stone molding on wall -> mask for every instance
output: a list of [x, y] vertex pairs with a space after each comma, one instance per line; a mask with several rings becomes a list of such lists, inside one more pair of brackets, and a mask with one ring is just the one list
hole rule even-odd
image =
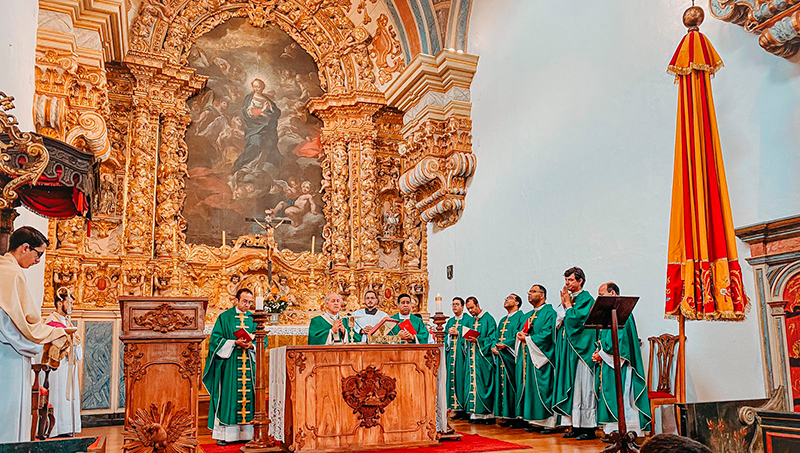
[[[735, 229], [736, 236], [749, 245], [751, 257], [745, 259], [753, 268], [756, 292], [756, 308], [758, 312], [764, 375], [767, 394], [781, 386], [787, 389], [788, 407], [793, 407], [792, 394], [800, 395], [800, 387], [792, 381], [790, 370], [790, 357], [793, 353], [787, 343], [784, 309], [788, 302], [792, 305], [797, 305], [798, 296], [796, 287], [800, 287], [800, 216], [789, 217]], [[787, 311], [792, 311], [792, 307], [786, 307]]]
[[800, 0], [709, 0], [710, 11], [716, 18], [742, 26], [749, 32], [759, 34], [759, 45], [769, 52], [781, 57], [789, 58], [795, 55], [800, 48]]
[[399, 181], [400, 192], [414, 199], [414, 208], [423, 222], [433, 223], [440, 228], [445, 228], [457, 222], [464, 208], [467, 181], [474, 173], [478, 161], [471, 149], [471, 113], [470, 86], [477, 67], [478, 57], [458, 51], [445, 50], [435, 57], [422, 54], [418, 55], [389, 87], [386, 94], [389, 105], [405, 112], [403, 130], [404, 143], [400, 152], [404, 159], [403, 172]]

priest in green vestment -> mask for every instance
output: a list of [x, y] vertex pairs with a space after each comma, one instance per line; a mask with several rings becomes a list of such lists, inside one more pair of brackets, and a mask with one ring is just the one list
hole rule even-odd
[[346, 317], [341, 316], [341, 305], [342, 301], [341, 296], [337, 293], [331, 293], [325, 296], [325, 311], [321, 314], [311, 319], [309, 327], [308, 340], [308, 345], [339, 345], [343, 344], [356, 343], [361, 341], [361, 335], [355, 331], [355, 325]]
[[517, 416], [530, 424], [525, 431], [535, 431], [537, 427], [541, 427], [541, 434], [550, 434], [556, 423], [556, 417], [552, 410], [552, 405], [555, 375], [554, 365], [556, 312], [551, 305], [546, 302], [546, 288], [539, 284], [533, 284], [529, 290], [527, 298], [533, 309], [517, 336], [517, 366], [516, 370], [517, 396], [516, 408]]
[[256, 330], [251, 311], [254, 299], [251, 290], [243, 288], [238, 290], [236, 297], [236, 305], [220, 314], [215, 324], [209, 339], [209, 350], [202, 381], [210, 396], [208, 426], [217, 444], [223, 446], [230, 442], [249, 441], [253, 436], [253, 428], [251, 424], [254, 411], [254, 396], [253, 381], [255, 373], [255, 357], [252, 340], [249, 336], [237, 336], [236, 332], [242, 329], [253, 336]]
[[[638, 335], [633, 314], [631, 314], [618, 335], [624, 407], [627, 431], [636, 432], [638, 436], [643, 437], [645, 431], [649, 431], [652, 418], [648, 396], [647, 386]], [[608, 329], [601, 329], [599, 347], [592, 358], [598, 365], [596, 380], [598, 399], [597, 419], [606, 434], [618, 430], [618, 414], [613, 356], [612, 332]], [[619, 286], [613, 282], [606, 282], [598, 290], [598, 295], [619, 296]]]
[[585, 275], [581, 268], [573, 267], [564, 272], [565, 285], [561, 292], [561, 299], [565, 312], [556, 362], [556, 377], [554, 411], [564, 416], [568, 416], [572, 429], [565, 437], [573, 437], [579, 440], [588, 440], [596, 438], [594, 430], [597, 426], [597, 401], [595, 392], [594, 377], [595, 364], [592, 359], [597, 341], [597, 331], [593, 329], [585, 329], [584, 324], [594, 304], [594, 299], [583, 287], [585, 283]]
[[[411, 313], [413, 306], [412, 297], [408, 294], [403, 293], [398, 298], [398, 307], [400, 311], [390, 317], [400, 322], [388, 333], [391, 335], [398, 335], [403, 343], [412, 344], [428, 344], [428, 340], [430, 336], [429, 332], [424, 322], [420, 316]], [[402, 328], [401, 324], [406, 321], [410, 323], [413, 329], [416, 334]]]
[[467, 346], [467, 358], [466, 411], [470, 416], [470, 423], [494, 424], [494, 418], [493, 412], [494, 406], [495, 376], [493, 354], [491, 350], [495, 345], [497, 325], [493, 317], [487, 312], [482, 310], [478, 301], [473, 295], [466, 299], [466, 306], [473, 319], [472, 325], [461, 329], [463, 333], [467, 330], [477, 332], [477, 337], [473, 337], [471, 332], [466, 336]]
[[496, 387], [493, 413], [498, 419], [498, 424], [502, 426], [509, 426], [516, 418], [516, 336], [523, 326], [527, 317], [521, 310], [522, 300], [518, 294], [509, 294], [504, 301], [504, 307], [507, 311], [507, 315], [500, 319], [498, 323], [495, 344], [491, 350], [495, 360], [495, 382]]
[[452, 299], [452, 308], [454, 315], [446, 322], [445, 329], [447, 333], [445, 341], [445, 357], [448, 380], [447, 393], [448, 409], [452, 410], [454, 419], [468, 420], [469, 418], [465, 410], [466, 406], [466, 391], [465, 387], [467, 371], [467, 345], [462, 335], [463, 326], [472, 326], [474, 320], [470, 315], [464, 312], [464, 300], [458, 296]]

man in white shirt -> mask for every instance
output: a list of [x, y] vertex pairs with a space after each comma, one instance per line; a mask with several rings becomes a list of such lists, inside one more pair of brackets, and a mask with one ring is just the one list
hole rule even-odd
[[354, 319], [355, 331], [362, 335], [362, 341], [366, 343], [366, 335], [382, 320], [389, 315], [378, 308], [379, 300], [377, 293], [372, 290], [368, 290], [364, 295], [364, 307], [356, 311], [352, 315]]

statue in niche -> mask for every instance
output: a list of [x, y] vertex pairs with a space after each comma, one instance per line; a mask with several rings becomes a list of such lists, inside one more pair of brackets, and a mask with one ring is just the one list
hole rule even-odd
[[292, 308], [297, 306], [297, 300], [295, 296], [291, 294], [291, 289], [289, 286], [287, 277], [283, 275], [279, 275], [277, 281], [277, 285], [278, 291], [277, 295], [280, 300], [286, 300]]
[[383, 221], [384, 220], [383, 237], [394, 238], [399, 237], [399, 233], [401, 224], [400, 215], [393, 203], [386, 201], [384, 205]]
[[99, 200], [97, 206], [98, 214], [107, 215], [113, 215], [116, 210], [116, 188], [111, 174], [106, 173], [102, 175], [101, 179]]
[[227, 285], [227, 292], [229, 296], [229, 300], [225, 302], [232, 301], [236, 296], [236, 292], [238, 291], [241, 279], [241, 277], [237, 274], [230, 275], [229, 282]]

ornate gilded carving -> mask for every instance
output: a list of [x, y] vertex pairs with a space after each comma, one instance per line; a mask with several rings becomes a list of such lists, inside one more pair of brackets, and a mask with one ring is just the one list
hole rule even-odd
[[[395, 295], [404, 291], [414, 295], [424, 312], [427, 287], [425, 229], [417, 214], [407, 220], [406, 200], [396, 186], [405, 160], [399, 154], [403, 125], [402, 112], [386, 107], [386, 99], [374, 84], [385, 84], [405, 66], [397, 39], [386, 16], [376, 12], [373, 33], [352, 21], [358, 6], [341, 0], [261, 0], [239, 1], [194, 0], [171, 2], [144, 0], [130, 29], [130, 48], [122, 64], [108, 62], [104, 68], [82, 68], [72, 54], [39, 52], [37, 88], [42, 104], [58, 114], [41, 116], [40, 133], [48, 129], [60, 138], [79, 126], [83, 113], [94, 112], [103, 117], [110, 146], [100, 170], [100, 195], [96, 197], [91, 236], [87, 237], [80, 221], [51, 227], [51, 237], [59, 240], [47, 258], [46, 296], [50, 303], [55, 286], [68, 286], [77, 297], [76, 309], [115, 308], [118, 294], [170, 296], [188, 295], [209, 297], [208, 322], [213, 322], [219, 312], [231, 306], [231, 296], [243, 285], [266, 290], [270, 274], [283, 277], [294, 301], [281, 322], [305, 325], [321, 306], [326, 291], [341, 290], [349, 308], [357, 308], [364, 290], [374, 289], [384, 296], [384, 307], [393, 307]], [[279, 25], [314, 59], [325, 96], [309, 101], [308, 109], [323, 120], [321, 161], [323, 210], [327, 222], [315, 254], [279, 250], [270, 234], [244, 236], [220, 248], [186, 243], [183, 215], [188, 147], [183, 139], [189, 119], [185, 103], [206, 81], [187, 65], [188, 53], [198, 38], [233, 17], [246, 18], [253, 26]], [[389, 242], [379, 241], [387, 230], [384, 206], [389, 200], [398, 221]], [[95, 135], [74, 133], [83, 146], [92, 147]], [[68, 256], [71, 274], [52, 264]], [[68, 94], [69, 83], [81, 85], [76, 93]]]
[[[41, 176], [47, 166], [49, 159], [48, 151], [44, 146], [41, 138], [27, 132], [23, 133], [19, 129], [16, 117], [6, 112], [14, 108], [13, 98], [0, 91], [0, 123], [3, 133], [7, 134], [8, 141], [0, 140], [0, 171], [9, 176], [10, 180], [3, 187], [0, 199], [0, 210], [9, 210], [13, 208], [19, 196], [16, 190], [24, 185], [34, 182]], [[11, 158], [5, 151], [15, 146], [27, 159], [26, 165], [19, 168], [15, 165], [9, 165]]]
[[800, 47], [800, 3], [794, 0], [709, 0], [710, 11], [716, 18], [743, 26], [747, 31], [759, 34], [759, 45], [769, 52], [781, 57], [789, 58], [795, 55]]
[[[476, 167], [476, 159], [471, 150], [471, 131], [469, 87], [477, 64], [477, 57], [457, 52], [445, 51], [435, 57], [419, 55], [390, 86], [387, 91], [388, 104], [405, 111], [403, 131], [405, 139], [400, 154], [403, 159], [402, 167], [403, 173], [399, 180], [399, 189], [406, 196], [404, 215], [417, 217], [425, 223], [433, 222], [440, 228], [445, 228], [457, 222], [464, 207], [467, 180], [473, 175]], [[415, 244], [406, 240], [406, 246], [413, 254]]]
[[377, 20], [378, 27], [373, 40], [370, 56], [376, 60], [376, 64], [379, 72], [379, 80], [382, 85], [390, 82], [394, 74], [404, 69], [405, 63], [399, 41], [397, 39], [396, 33], [391, 25], [388, 25], [388, 17], [382, 13]]
[[171, 308], [169, 304], [165, 303], [158, 306], [156, 310], [148, 311], [144, 315], [133, 318], [135, 324], [158, 332], [164, 333], [182, 328], [193, 324], [195, 320]]
[[346, 403], [350, 406], [361, 421], [359, 426], [366, 428], [378, 427], [378, 420], [385, 409], [397, 396], [396, 385], [396, 379], [385, 375], [374, 367], [370, 366], [355, 375], [342, 378], [342, 395]]
[[158, 453], [163, 452], [186, 453], [195, 451], [197, 444], [197, 440], [192, 438], [192, 430], [193, 422], [192, 417], [186, 409], [176, 410], [172, 402], [168, 401], [161, 410], [151, 402], [149, 410], [138, 409], [134, 415], [128, 419], [128, 424], [135, 437], [134, 441], [125, 445], [127, 450], [139, 453]]

